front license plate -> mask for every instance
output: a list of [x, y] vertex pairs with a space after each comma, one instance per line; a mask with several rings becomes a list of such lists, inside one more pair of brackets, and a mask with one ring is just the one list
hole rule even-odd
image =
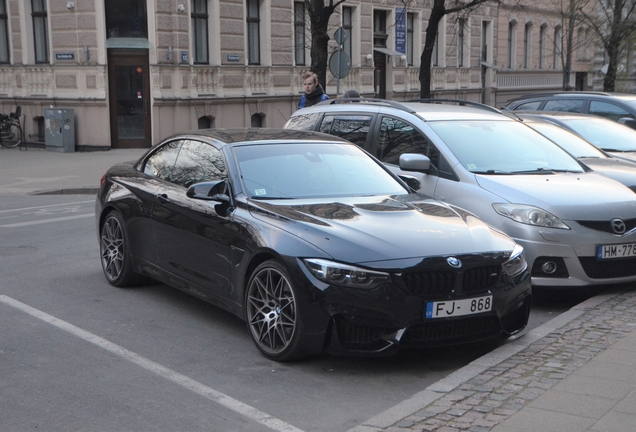
[[481, 313], [491, 311], [492, 309], [492, 295], [475, 298], [450, 301], [431, 302], [427, 302], [426, 307], [425, 318], [430, 319], [461, 316]]
[[636, 257], [636, 243], [631, 243], [629, 244], [605, 245], [601, 245], [597, 246], [597, 259], [608, 259], [617, 258]]

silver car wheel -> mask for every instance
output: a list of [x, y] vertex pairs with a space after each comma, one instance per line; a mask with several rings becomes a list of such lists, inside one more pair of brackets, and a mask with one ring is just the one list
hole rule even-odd
[[123, 230], [120, 223], [115, 216], [109, 215], [102, 228], [101, 241], [101, 259], [104, 272], [108, 280], [112, 282], [118, 279], [122, 273], [124, 266], [124, 247], [125, 247]]
[[248, 287], [247, 302], [247, 319], [253, 338], [260, 350], [267, 355], [276, 356], [282, 354], [290, 345], [297, 330], [297, 312], [294, 294], [289, 281], [283, 273], [273, 266], [266, 266], [256, 270], [258, 271], [252, 278]]

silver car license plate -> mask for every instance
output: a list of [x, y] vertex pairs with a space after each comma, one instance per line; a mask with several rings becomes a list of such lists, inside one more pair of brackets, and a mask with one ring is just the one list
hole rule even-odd
[[630, 243], [627, 244], [601, 245], [597, 246], [597, 259], [608, 259], [617, 258], [636, 257], [636, 243]]
[[492, 309], [492, 295], [490, 295], [481, 297], [457, 300], [433, 302], [427, 302], [426, 305], [425, 318], [430, 319], [461, 316], [481, 313], [491, 311]]

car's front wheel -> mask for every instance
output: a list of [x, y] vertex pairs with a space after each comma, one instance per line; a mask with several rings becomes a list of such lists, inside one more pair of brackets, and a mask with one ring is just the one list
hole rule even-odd
[[119, 287], [129, 287], [137, 284], [139, 280], [138, 274], [133, 272], [131, 254], [129, 248], [128, 236], [125, 229], [125, 225], [123, 219], [117, 212], [114, 211], [108, 214], [102, 226], [100, 236], [100, 250], [102, 267], [107, 280], [113, 285]]
[[300, 358], [305, 355], [300, 348], [303, 328], [298, 310], [295, 288], [285, 268], [278, 261], [271, 260], [265, 262], [258, 266], [250, 278], [246, 295], [246, 320], [252, 337], [257, 347], [267, 358], [277, 361], [288, 361]]

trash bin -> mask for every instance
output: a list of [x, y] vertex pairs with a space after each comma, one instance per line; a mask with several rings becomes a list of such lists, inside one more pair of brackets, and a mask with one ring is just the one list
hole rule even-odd
[[75, 152], [75, 134], [74, 113], [74, 109], [44, 109], [45, 131], [45, 142], [46, 150], [61, 152]]

